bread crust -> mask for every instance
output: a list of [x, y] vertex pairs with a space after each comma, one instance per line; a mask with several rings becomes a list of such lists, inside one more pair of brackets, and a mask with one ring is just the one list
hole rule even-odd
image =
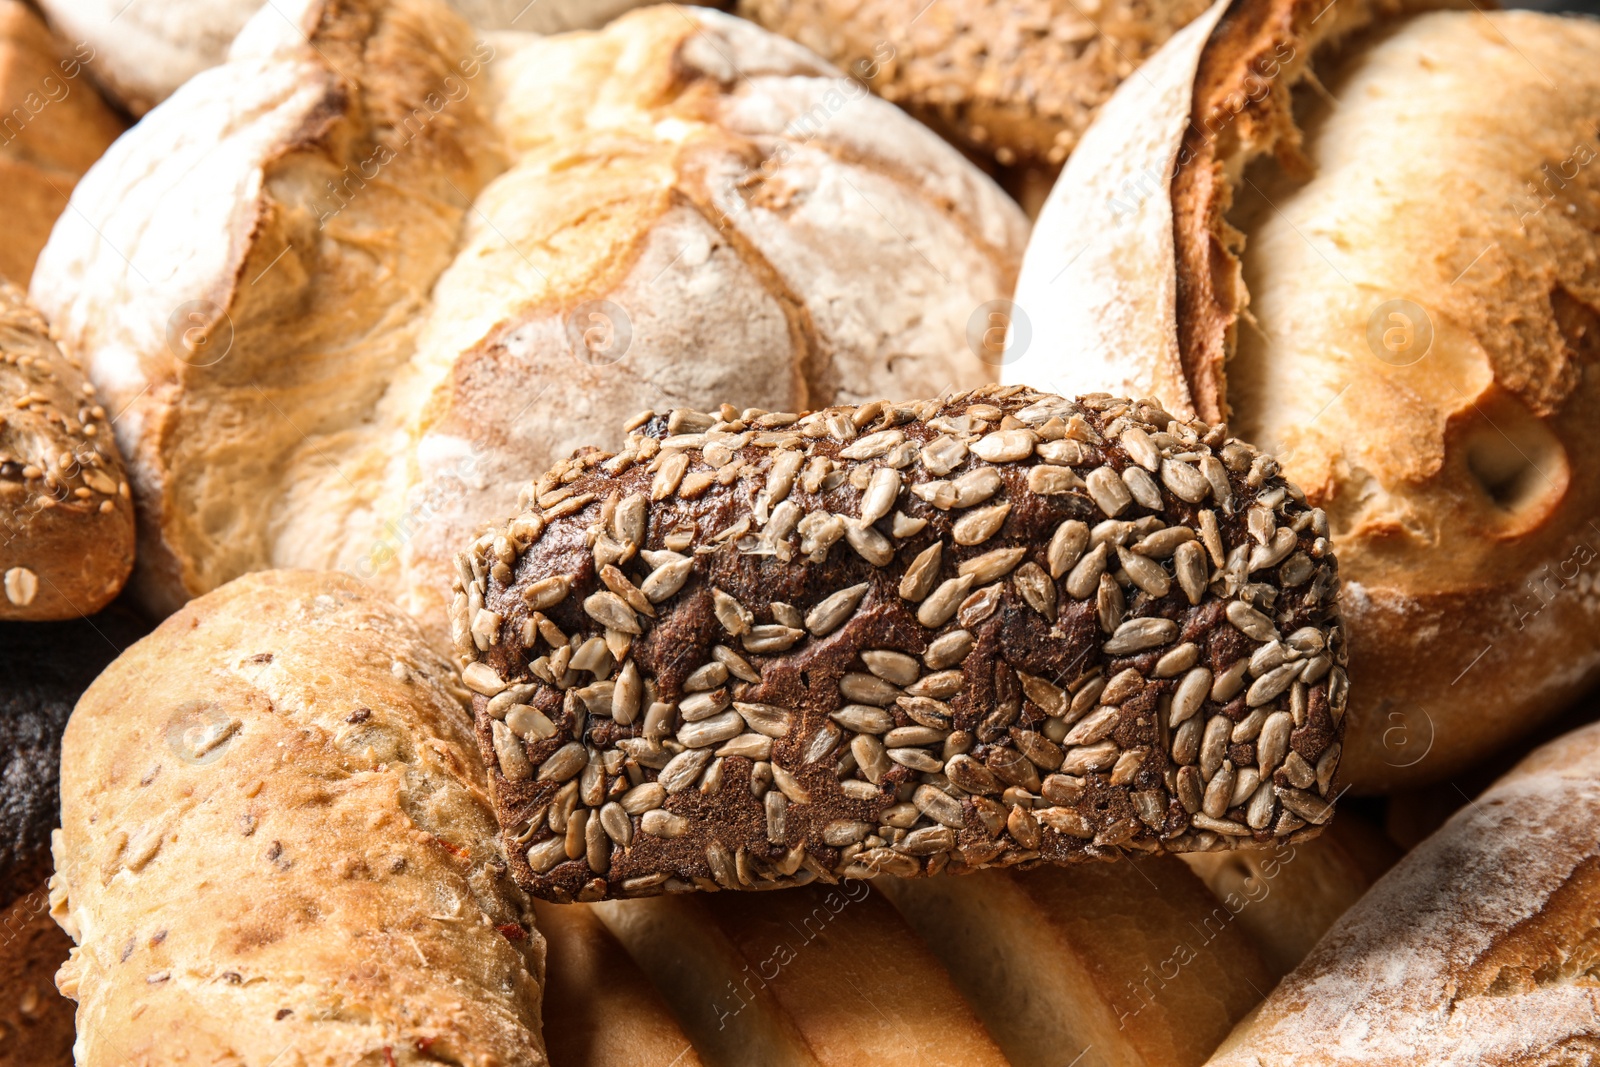
[[74, 1038], [73, 1005], [54, 988], [55, 971], [66, 959], [72, 943], [50, 917], [49, 894], [42, 880], [0, 911], [0, 1034], [5, 1036], [0, 1048], [0, 1063], [10, 1067], [73, 1067], [72, 1049]]
[[[1586, 143], [1587, 102], [1551, 113], [1540, 102], [1549, 89], [1525, 60], [1570, 72], [1567, 100], [1594, 100], [1600, 86], [1574, 57], [1597, 32], [1589, 23], [1543, 16], [1418, 13], [1417, 5], [1338, 5], [1319, 21], [1315, 5], [1250, 0], [1218, 7], [1178, 37], [1109, 106], [1051, 196], [1019, 281], [1018, 302], [1034, 319], [1035, 346], [1006, 367], [1004, 378], [1062, 389], [1124, 388], [1148, 391], [1177, 410], [1230, 420], [1234, 432], [1276, 452], [1310, 499], [1329, 509], [1345, 578], [1355, 693], [1349, 773], [1356, 789], [1378, 790], [1443, 777], [1566, 704], [1600, 671], [1593, 576], [1595, 491], [1593, 340], [1600, 328], [1600, 274], [1579, 206], [1593, 196], [1594, 171], [1566, 158]], [[1431, 348], [1401, 357], [1384, 349], [1395, 301]], [[1523, 190], [1548, 156], [1561, 172], [1537, 197]], [[1518, 129], [1515, 138], [1477, 137], [1478, 128]], [[1314, 106], [1316, 93], [1334, 93], [1348, 106]], [[1097, 225], [1111, 196], [1113, 226]], [[1466, 205], [1448, 190], [1474, 188]], [[1304, 100], [1298, 129], [1289, 104]]]
[[471, 1067], [545, 1064], [539, 1023], [544, 947], [526, 900], [506, 876], [454, 672], [431, 651], [412, 620], [346, 575], [272, 571], [244, 578], [188, 606], [113, 663], [81, 699], [63, 739], [62, 822], [54, 841], [53, 914], [77, 943], [57, 982], [78, 1004], [77, 1067], [168, 1064], [178, 1041], [192, 1063], [327, 1065], [454, 1062]]
[[[1114, 857], [1122, 850], [1211, 850], [1311, 834], [1332, 814], [1344, 693], [1335, 568], [1315, 512], [1301, 508], [1269, 459], [1153, 407], [1102, 396], [1068, 400], [1015, 387], [989, 387], [936, 401], [792, 413], [642, 413], [623, 453], [583, 452], [524, 491], [527, 510], [460, 556], [451, 628], [478, 711], [478, 733], [516, 875], [535, 894], [559, 901], [718, 888], [729, 889]], [[1221, 523], [1219, 501], [1233, 501], [1236, 517]]]
[[108, 414], [77, 363], [57, 347], [45, 322], [18, 289], [0, 278], [0, 395], [10, 399], [0, 417], [0, 620], [59, 620], [94, 614], [109, 603], [121, 589], [134, 565], [134, 508]]
[[1211, 1061], [1217, 1067], [1263, 1067], [1311, 1062], [1330, 1065], [1477, 1064], [1491, 1067], [1579, 1063], [1600, 1048], [1600, 986], [1593, 971], [1600, 962], [1594, 935], [1600, 900], [1600, 727], [1591, 724], [1537, 750], [1398, 863], [1331, 930], [1310, 954], [1235, 1032]]

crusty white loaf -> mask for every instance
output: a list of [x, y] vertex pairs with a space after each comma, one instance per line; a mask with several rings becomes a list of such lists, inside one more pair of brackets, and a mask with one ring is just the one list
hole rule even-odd
[[1600, 726], [1591, 724], [1537, 750], [1403, 859], [1332, 928], [1307, 958], [1235, 1032], [1211, 1061], [1217, 1067], [1271, 1067], [1308, 1064], [1395, 1067], [1426, 1064], [1495, 1067], [1592, 1063], [1600, 1050]]
[[43, 257], [33, 291], [124, 414], [116, 424], [146, 516], [136, 586], [162, 612], [243, 572], [275, 565], [346, 569], [371, 578], [431, 626], [444, 616], [451, 553], [484, 522], [512, 511], [519, 486], [578, 446], [618, 443], [618, 425], [640, 408], [727, 403], [795, 410], [843, 399], [930, 394], [990, 376], [964, 338], [974, 308], [1009, 289], [1026, 225], [1015, 205], [944, 142], [793, 43], [713, 11], [662, 7], [632, 13], [602, 32], [475, 41], [467, 25], [435, 0], [303, 0], [261, 12], [235, 42], [230, 63], [206, 72], [145, 118], [89, 176]]
[[77, 1067], [150, 1067], [177, 1063], [312, 1067], [454, 1063], [467, 1067], [535, 1067], [545, 1062], [539, 1023], [544, 944], [493, 843], [494, 825], [454, 672], [428, 648], [413, 620], [345, 575], [275, 572], [246, 577], [190, 605], [114, 662], [84, 695], [69, 724], [63, 746], [62, 823], [54, 842], [53, 914], [78, 944], [57, 978], [62, 991], [77, 1000]]
[[1446, 775], [1563, 706], [1600, 671], [1600, 536], [1590, 524], [1600, 505], [1600, 270], [1592, 222], [1600, 185], [1594, 117], [1600, 109], [1600, 23], [1526, 13], [1439, 12], [1403, 17], [1389, 4], [1325, 4], [1284, 0], [1236, 0], [1184, 30], [1112, 103], [1066, 169], [1032, 243], [1016, 298], [1033, 321], [1033, 345], [1005, 370], [1009, 379], [1057, 389], [1141, 388], [1176, 409], [1229, 420], [1234, 433], [1276, 453], [1310, 499], [1328, 509], [1343, 570], [1354, 692], [1347, 770], [1356, 788], [1377, 789]]

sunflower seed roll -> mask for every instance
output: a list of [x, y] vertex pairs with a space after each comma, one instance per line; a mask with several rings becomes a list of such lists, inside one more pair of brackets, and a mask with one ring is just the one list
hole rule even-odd
[[1211, 426], [1177, 421], [1155, 404], [1094, 395], [1075, 400], [997, 385], [933, 401], [831, 408], [804, 415], [755, 411], [641, 413], [618, 455], [590, 450], [560, 464], [522, 494], [525, 511], [461, 555], [451, 621], [514, 873], [531, 892], [558, 902], [702, 889], [751, 889], [885, 873], [899, 876], [1109, 857], [1120, 851], [1210, 851], [1311, 834], [1331, 816], [1347, 686], [1326, 518], [1278, 475], [1277, 463]]

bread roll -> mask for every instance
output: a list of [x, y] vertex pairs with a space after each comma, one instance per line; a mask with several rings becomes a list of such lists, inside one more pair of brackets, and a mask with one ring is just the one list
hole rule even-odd
[[0, 911], [0, 1065], [7, 1067], [73, 1067], [72, 1049], [74, 1038], [73, 1005], [54, 988], [55, 971], [67, 958], [72, 942], [50, 918], [49, 893], [42, 881]]
[[77, 1067], [173, 1064], [182, 1048], [191, 1063], [374, 1065], [452, 1062], [468, 1067], [544, 1064], [539, 1018], [544, 948], [525, 899], [506, 875], [453, 670], [432, 652], [412, 620], [347, 576], [275, 571], [247, 577], [188, 606], [114, 662], [82, 697], [63, 743], [62, 824], [54, 843], [53, 911], [77, 945], [57, 978], [62, 991], [77, 1000]]
[[6, 190], [5, 216], [0, 231], [0, 278], [27, 287], [36, 259], [77, 180], [126, 126], [99, 97], [89, 73], [97, 57], [93, 47], [80, 39], [74, 46], [54, 36], [30, 6], [17, 0], [0, 0], [0, 171], [0, 187]]
[[1398, 857], [1400, 852], [1381, 832], [1348, 813], [1341, 813], [1319, 837], [1260, 850], [1241, 849], [1223, 853], [1192, 853], [1181, 857], [1232, 915], [1257, 950], [1275, 981], [1294, 968], [1335, 921], [1351, 907]]
[[1233, 1034], [1211, 1062], [1221, 1067], [1269, 1067], [1280, 1064], [1369, 1065], [1449, 1064], [1500, 1065], [1584, 1063], [1600, 1049], [1600, 950], [1594, 935], [1600, 923], [1600, 725], [1587, 726], [1536, 751], [1403, 859], [1331, 929], [1308, 957]]
[[369, 579], [430, 626], [445, 616], [453, 553], [488, 519], [513, 510], [516, 488], [580, 445], [621, 443], [615, 428], [639, 407], [728, 402], [790, 409], [888, 395], [925, 395], [990, 376], [964, 339], [974, 308], [1009, 289], [1026, 226], [1016, 206], [951, 148], [796, 45], [717, 12], [666, 7], [632, 13], [601, 33], [475, 41], [465, 23], [431, 0], [304, 0], [267, 10], [240, 35], [230, 63], [205, 73], [144, 120], [89, 177], [44, 257], [33, 290], [123, 414], [117, 424], [145, 515], [137, 589], [161, 612], [249, 570], [288, 565], [347, 570]]
[[601, 903], [593, 909], [649, 973], [678, 1014], [707, 1063], [722, 1067], [763, 1064], [775, 1067], [851, 1067], [864, 1063], [915, 1067], [1003, 1067], [1007, 1061], [934, 957], [889, 904], [863, 881], [848, 880], [839, 885], [717, 897], [696, 895]]
[[591, 909], [585, 906], [562, 906], [534, 902], [538, 928], [547, 940], [548, 956], [543, 1013], [543, 1031], [551, 1067], [630, 1067], [637, 1064], [659, 1064], [674, 1067], [700, 1067], [703, 1061], [653, 985]]
[[1118, 84], [1177, 30], [1207, 9], [1204, 0], [1119, 0], [1110, 4], [1080, 5], [1068, 0], [946, 0], [933, 4], [915, 0], [739, 0], [738, 13], [798, 41], [840, 65], [882, 95], [951, 136], [969, 150], [1006, 167], [1037, 167], [1054, 173], [1071, 152], [1094, 115]]
[[1258, 1001], [1272, 980], [1229, 908], [1222, 906], [1175, 857], [1150, 857], [1057, 870], [987, 871], [956, 879], [879, 879], [876, 883], [932, 947], [999, 1042], [1012, 1067], [1059, 1067], [1074, 1061], [1127, 1067], [1187, 1067], [1202, 1062], [1236, 1020]]
[[1600, 673], [1600, 597], [1595, 594], [1600, 496], [1600, 379], [1591, 370], [1600, 329], [1600, 276], [1591, 217], [1600, 192], [1593, 119], [1600, 107], [1600, 26], [1590, 20], [1524, 13], [1441, 12], [1403, 17], [1390, 4], [1308, 4], [1241, 0], [1221, 6], [1178, 36], [1112, 104], [1062, 176], [1031, 245], [1016, 299], [1032, 321], [1033, 345], [1005, 367], [1006, 380], [1065, 390], [1140, 388], [1178, 411], [1216, 420], [1280, 457], [1287, 475], [1328, 511], [1344, 576], [1354, 687], [1349, 774], [1354, 787], [1374, 791], [1449, 775], [1561, 708]]
[[0, 278], [0, 395], [10, 400], [0, 418], [0, 616], [0, 620], [59, 620], [94, 614], [115, 598], [133, 567], [135, 523], [132, 500], [108, 415], [77, 361], [65, 356], [52, 340], [47, 325], [18, 289]]
[[791, 413], [641, 413], [623, 453], [580, 452], [524, 491], [527, 509], [460, 557], [451, 629], [471, 688], [513, 872], [535, 895], [561, 901], [706, 888], [761, 888], [798, 882], [1118, 856], [1120, 849], [1210, 850], [1310, 834], [1331, 815], [1344, 693], [1334, 565], [1316, 512], [1304, 508], [1268, 458], [1149, 405], [1099, 396], [1072, 401], [1011, 387], [991, 387], [927, 402]]

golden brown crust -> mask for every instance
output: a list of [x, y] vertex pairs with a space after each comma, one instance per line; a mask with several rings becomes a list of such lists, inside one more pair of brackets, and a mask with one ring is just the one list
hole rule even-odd
[[21, 291], [0, 278], [0, 490], [0, 620], [50, 620], [92, 615], [113, 599], [132, 570], [134, 550], [134, 509], [108, 416], [79, 366], [57, 348], [42, 317], [28, 304]]
[[26, 288], [36, 259], [78, 179], [126, 127], [99, 96], [87, 73], [96, 57], [93, 49], [80, 42], [74, 47], [52, 34], [35, 12], [19, 0], [0, 0], [0, 187], [6, 190], [6, 217], [0, 242], [0, 277]]
[[41, 883], [0, 911], [0, 1065], [7, 1067], [73, 1067], [72, 1049], [74, 1038], [73, 1003], [58, 992], [53, 981], [57, 969], [67, 959], [72, 942], [51, 919], [48, 889]]
[[168, 1064], [180, 1046], [194, 1063], [269, 1064], [288, 1047], [306, 1067], [454, 1062], [467, 1067], [532, 1067], [545, 1063], [538, 1016], [544, 951], [526, 900], [506, 876], [454, 672], [431, 652], [413, 621], [349, 577], [305, 572], [270, 572], [244, 578], [188, 606], [113, 663], [78, 703], [63, 744], [62, 825], [54, 844], [53, 912], [79, 944], [59, 975], [60, 989], [78, 1000], [78, 1067]]

